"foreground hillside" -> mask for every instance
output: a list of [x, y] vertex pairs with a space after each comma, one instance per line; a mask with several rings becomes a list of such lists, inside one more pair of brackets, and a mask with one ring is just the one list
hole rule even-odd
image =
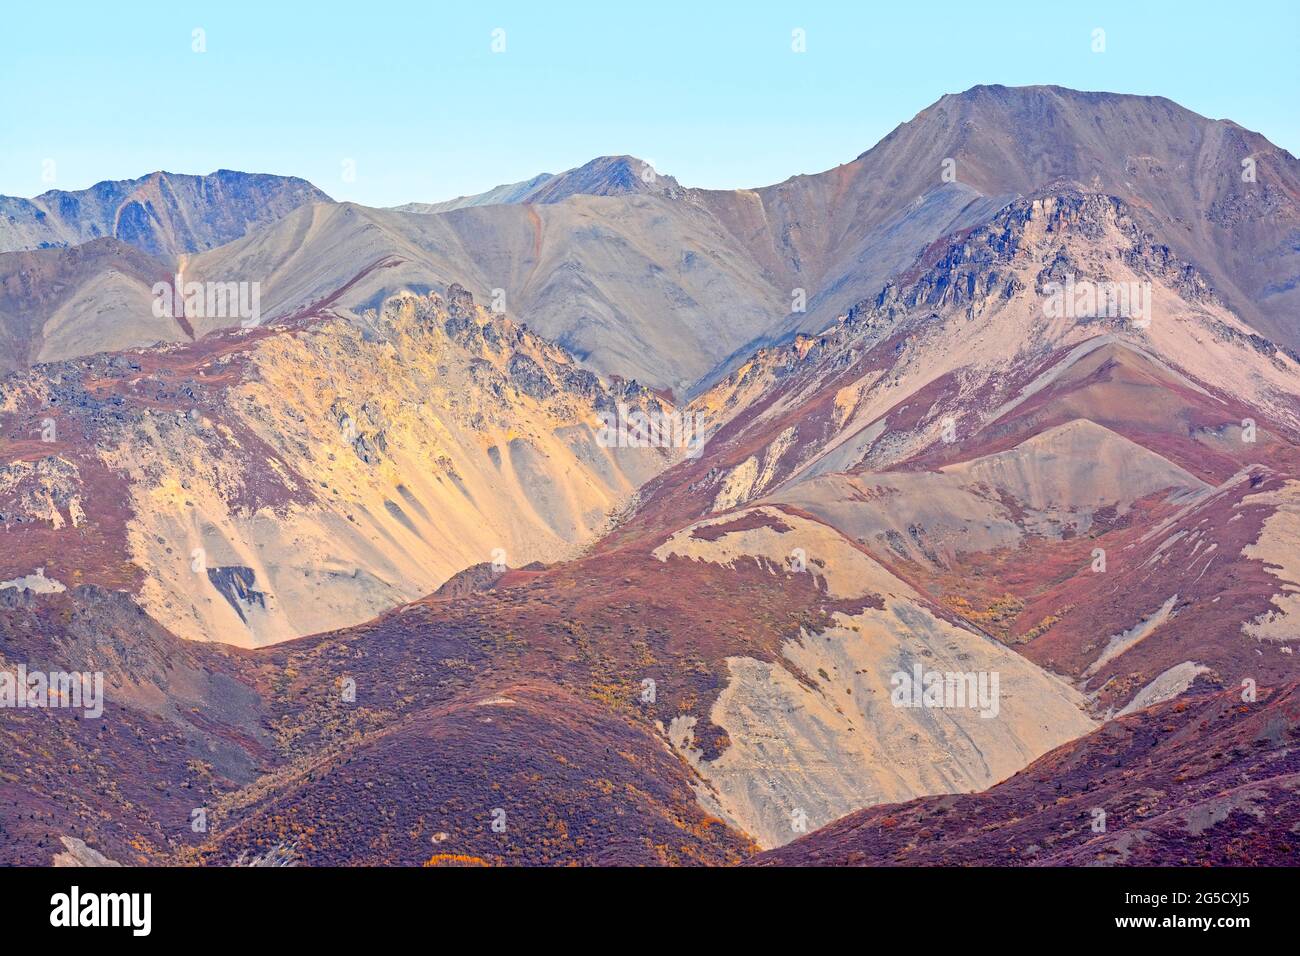
[[782, 848], [753, 858], [754, 865], [1155, 865], [1170, 866], [1295, 865], [1300, 859], [1300, 748], [1300, 688], [1291, 684], [1260, 692], [1257, 700], [1244, 701], [1241, 689], [1184, 698], [1110, 722], [1096, 732], [1051, 752], [1011, 779], [983, 793], [930, 798], [860, 811]]

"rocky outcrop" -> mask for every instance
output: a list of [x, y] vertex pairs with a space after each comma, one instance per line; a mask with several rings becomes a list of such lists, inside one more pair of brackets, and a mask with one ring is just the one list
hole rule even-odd
[[[88, 521], [96, 530], [98, 568], [82, 560], [81, 579], [119, 586], [125, 566], [139, 569], [143, 580], [131, 584], [151, 613], [181, 635], [257, 646], [364, 620], [434, 590], [460, 568], [502, 556], [513, 566], [570, 553], [603, 530], [637, 486], [685, 453], [684, 447], [619, 447], [604, 440], [598, 412], [620, 405], [643, 412], [670, 411], [669, 402], [632, 381], [602, 382], [565, 351], [508, 318], [482, 310], [463, 287], [452, 285], [444, 295], [399, 295], [358, 323], [342, 320], [220, 334], [180, 349], [49, 363], [5, 383], [0, 399], [10, 429], [52, 415], [61, 453], [0, 464], [0, 506], [16, 549], [31, 552], [19, 575], [60, 554], [59, 536]], [[90, 480], [122, 486], [90, 492]]]

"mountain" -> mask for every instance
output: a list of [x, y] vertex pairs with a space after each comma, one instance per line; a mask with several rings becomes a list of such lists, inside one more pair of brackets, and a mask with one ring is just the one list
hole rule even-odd
[[582, 166], [558, 175], [541, 184], [529, 197], [527, 201], [542, 204], [559, 202], [572, 196], [582, 195], [597, 196], [656, 195], [670, 198], [683, 196], [684, 192], [673, 177], [660, 173], [648, 162], [630, 155], [600, 157]]
[[[639, 178], [620, 158], [538, 183], [524, 200], [417, 213], [317, 202], [185, 261], [186, 276], [204, 282], [259, 281], [265, 321], [248, 328], [188, 313], [185, 340], [22, 367], [0, 380], [0, 650], [6, 666], [103, 670], [121, 734], [57, 709], [1, 728], [0, 821], [9, 860], [280, 865], [1007, 863], [1276, 863], [1290, 858], [1300, 531], [1300, 356], [1285, 315], [1293, 159], [1230, 123], [1206, 120], [1161, 99], [981, 86], [925, 110], [850, 165], [762, 190], [717, 193]], [[135, 251], [101, 244], [23, 254], [14, 275], [92, 276], [66, 257], [94, 253], [112, 270]], [[93, 759], [107, 768], [88, 794], [66, 770]], [[65, 300], [17, 285], [39, 315]], [[1251, 146], [1256, 178], [1240, 179], [1240, 145]], [[205, 832], [188, 825], [196, 803], [209, 812]], [[700, 423], [702, 442], [666, 425]], [[43, 349], [26, 317], [27, 355]]]
[[[1077, 683], [1098, 716], [1176, 695], [1198, 678], [1233, 683], [1242, 672], [1271, 683], [1300, 676], [1291, 647], [1290, 590], [1300, 570], [1282, 556], [1295, 546], [1292, 508], [1300, 427], [1300, 364], [1295, 353], [1255, 335], [1210, 292], [1204, 279], [1141, 229], [1125, 205], [1112, 197], [1063, 191], [1014, 202], [987, 225], [933, 249], [929, 268], [907, 274], [823, 335], [758, 354], [691, 406], [713, 424], [702, 456], [681, 462], [640, 489], [638, 511], [614, 535], [635, 537], [736, 508], [775, 504], [831, 525], [968, 625]], [[1048, 317], [1045, 287], [1066, 272], [1085, 282], [1150, 283], [1149, 326], [1121, 316]]]
[[[189, 341], [215, 327], [196, 314], [187, 317], [174, 308], [158, 316], [153, 289], [158, 282], [173, 285], [189, 254], [225, 244], [306, 204], [330, 202], [329, 197], [302, 179], [221, 171], [202, 177], [158, 172], [133, 181], [103, 182], [80, 192], [52, 191], [30, 200], [0, 197], [0, 374], [34, 364], [163, 343]], [[242, 319], [235, 317], [219, 323], [237, 325]]]
[[[1223, 302], [1255, 331], [1288, 348], [1300, 347], [1295, 297], [1300, 268], [1300, 162], [1259, 135], [1227, 121], [1206, 119], [1163, 98], [1073, 91], [1057, 87], [978, 87], [942, 98], [847, 165], [759, 189], [691, 190], [630, 156], [601, 157], [579, 168], [447, 203], [379, 211], [355, 205], [278, 208], [265, 226], [220, 237], [225, 244], [197, 257], [190, 268], [202, 280], [259, 282], [268, 322], [327, 306], [336, 315], [354, 317], [403, 289], [425, 291], [455, 282], [566, 348], [597, 374], [625, 376], [688, 397], [717, 382], [759, 348], [820, 331], [920, 261], [935, 241], [986, 222], [1010, 201], [1055, 187], [1103, 193], [1123, 200], [1133, 217], [1199, 272]], [[200, 335], [215, 323], [194, 321]]]
[[[977, 86], [963, 93], [944, 96], [851, 163], [821, 175], [797, 177], [768, 189], [708, 195], [714, 210], [775, 274], [802, 279], [811, 291], [808, 315], [787, 326], [813, 332], [846, 305], [846, 285], [864, 294], [877, 291], [860, 285], [863, 272], [878, 284], [881, 277], [866, 260], [878, 256], [884, 225], [901, 216], [910, 219], [945, 192], [964, 194], [966, 202], [1027, 196], [1058, 183], [1117, 196], [1144, 215], [1178, 255], [1201, 269], [1230, 307], [1261, 331], [1290, 346], [1300, 345], [1300, 329], [1294, 324], [1296, 279], [1300, 265], [1294, 242], [1300, 223], [1300, 161], [1234, 122], [1208, 120], [1164, 98], [1082, 92], [1049, 86], [1027, 87]], [[1244, 160], [1252, 160], [1253, 181], [1243, 181]]]
[[[459, 281], [482, 300], [502, 299], [508, 315], [526, 317], [530, 327], [568, 348], [597, 373], [625, 375], [684, 396], [748, 349], [786, 333], [797, 295], [809, 302], [805, 324], [825, 323], [914, 261], [921, 250], [939, 237], [990, 216], [1007, 197], [984, 198], [963, 187], [938, 189], [920, 205], [888, 210], [864, 222], [859, 247], [838, 266], [853, 273], [852, 284], [840, 276], [825, 278], [837, 288], [822, 290], [823, 273], [832, 267], [811, 260], [811, 252], [788, 257], [774, 249], [798, 228], [787, 220], [776, 239], [763, 220], [790, 216], [781, 198], [771, 211], [753, 202], [770, 191], [716, 192], [686, 189], [632, 157], [606, 157], [547, 180], [522, 193], [503, 188], [511, 202], [488, 202], [498, 191], [450, 207], [399, 207], [419, 214], [356, 207], [304, 210], [273, 227], [195, 259], [192, 269], [217, 281], [237, 276], [259, 277], [269, 316], [288, 315], [325, 300], [342, 315], [371, 306], [402, 287], [425, 288]], [[812, 205], [798, 214], [820, 220], [814, 205], [835, 205], [844, 199], [808, 192], [798, 200]], [[809, 179], [827, 184], [842, 174], [832, 171]]]
[[672, 177], [661, 175], [647, 162], [629, 155], [600, 157], [584, 165], [557, 175], [544, 173], [523, 182], [498, 186], [486, 192], [436, 203], [411, 203], [393, 208], [399, 212], [437, 213], [474, 206], [531, 203], [545, 204], [558, 202], [576, 195], [608, 196], [638, 194], [681, 195], [682, 189]]
[[[333, 683], [350, 676], [366, 689], [373, 736], [326, 745], [307, 718], [282, 770], [222, 795], [218, 828], [185, 859], [219, 863], [279, 856], [303, 862], [647, 860], [623, 850], [587, 856], [600, 789], [545, 766], [489, 796], [480, 754], [519, 769], [526, 753], [562, 752], [600, 779], [657, 794], [595, 741], [616, 737], [641, 766], [658, 746], [677, 755], [669, 802], [690, 794], [715, 843], [653, 860], [722, 862], [787, 843], [864, 805], [986, 790], [1115, 716], [1251, 678], [1268, 688], [1300, 677], [1288, 640], [1295, 541], [1290, 516], [1300, 418], [1297, 358], [1251, 331], [1115, 197], [1059, 189], [1011, 203], [982, 227], [958, 234], [824, 335], [758, 353], [687, 409], [708, 416], [711, 436], [697, 458], [626, 448], [628, 510], [602, 539], [593, 523], [567, 540], [592, 542], [572, 560], [554, 562], [554, 537], [523, 553], [553, 562], [419, 599], [435, 582], [376, 589], [413, 545], [398, 525], [452, 527], [463, 567], [483, 560], [492, 540], [470, 530], [486, 520], [513, 528], [545, 501], [537, 485], [493, 499], [472, 454], [457, 452], [454, 470], [479, 508], [468, 527], [452, 524], [461, 510], [410, 478], [431, 457], [401, 418], [359, 371], [376, 365], [398, 407], [416, 400], [392, 389], [408, 379], [436, 407], [464, 389], [442, 335], [469, 335], [470, 356], [523, 373], [490, 343], [531, 340], [507, 320], [473, 309], [466, 293], [398, 299], [364, 323], [319, 319], [237, 335], [189, 381], [219, 377], [212, 397], [188, 382], [201, 417], [145, 423], [119, 388], [92, 407], [130, 424], [97, 467], [122, 470], [132, 507], [122, 550], [100, 559], [94, 583], [112, 586], [111, 568], [136, 567], [138, 601], [175, 632], [258, 645], [270, 671], [296, 674], [328, 707]], [[76, 584], [66, 542], [110, 520], [54, 461], [22, 466], [24, 500], [54, 504], [27, 514], [18, 553], [42, 556], [48, 577]], [[999, 677], [988, 709], [933, 710], [892, 707], [892, 681], [916, 668]], [[1079, 282], [1150, 283], [1149, 325], [1130, 316], [1048, 316], [1046, 285], [1067, 272]], [[480, 415], [524, 385], [545, 396], [571, 360], [533, 340], [534, 369], [471, 410]], [[542, 418], [521, 395], [506, 421], [532, 421], [531, 445], [574, 430], [577, 419]], [[207, 417], [254, 453], [190, 453]], [[556, 825], [534, 807], [558, 807], [566, 831], [585, 835], [557, 857], [542, 840]], [[328, 437], [344, 415], [358, 424], [351, 453], [367, 467], [327, 465], [346, 448]], [[437, 353], [452, 392], [440, 399], [419, 374], [425, 352]], [[416, 787], [437, 819], [379, 813]], [[488, 821], [497, 808], [525, 823], [516, 840], [494, 843]], [[207, 590], [194, 591], [187, 555], [196, 544], [212, 556]], [[358, 813], [334, 794], [374, 782], [374, 812]], [[283, 639], [392, 608], [388, 614], [306, 642]], [[158, 401], [160, 379], [128, 369], [136, 395]], [[357, 856], [348, 847], [359, 828], [385, 854]], [[1244, 417], [1257, 420], [1258, 441], [1236, 438]], [[320, 386], [360, 378], [353, 393]], [[318, 484], [345, 508], [321, 505]]]
[[[627, 196], [572, 196], [556, 203], [477, 206], [434, 215], [393, 212], [346, 204], [303, 207], [273, 226], [191, 259], [188, 273], [199, 280], [226, 281], [250, 276], [261, 283], [261, 305], [267, 321], [323, 309], [350, 319], [403, 289], [428, 291], [457, 281], [477, 297], [575, 354], [584, 365], [602, 376], [619, 375], [682, 394], [744, 342], [760, 334], [787, 308], [788, 294], [771, 286], [718, 223], [698, 207], [654, 195]], [[727, 321], [718, 321], [718, 302], [726, 303]]]
[[153, 618], [181, 637], [258, 646], [365, 620], [430, 592], [462, 568], [484, 561], [517, 566], [570, 553], [603, 530], [635, 488], [681, 450], [602, 446], [597, 413], [620, 405], [656, 414], [671, 410], [669, 403], [632, 383], [605, 383], [575, 364], [566, 351], [479, 307], [456, 285], [443, 296], [401, 296], [358, 323], [322, 320], [207, 336], [201, 342], [47, 365], [0, 383], [0, 579], [21, 578], [40, 566], [55, 581], [130, 589]]
[[[1033, 681], [994, 653], [998, 644], [1065, 681], [1060, 686], [1023, 684], [1007, 698], [1049, 718], [1042, 729], [1077, 734], [1081, 715], [1101, 722], [1191, 692], [1237, 687], [1245, 677], [1269, 687], [1298, 680], [1291, 592], [1298, 582], [1293, 504], [1300, 433], [1300, 365], [1295, 354], [1254, 334], [1213, 295], [1205, 278], [1146, 233], [1124, 203], [1112, 197], [1059, 189], [1011, 203], [987, 224], [938, 244], [922, 262], [826, 332], [756, 354], [691, 406], [712, 423], [702, 456], [680, 462], [639, 490], [637, 508], [600, 547], [624, 547], [670, 535], [655, 553], [736, 565], [748, 559], [787, 568], [793, 556], [827, 578], [828, 596], [860, 599], [859, 587], [877, 601], [837, 627], [802, 634], [783, 649], [785, 672], [758, 659], [728, 658], [730, 679], [704, 719], [685, 718], [668, 732], [701, 776], [702, 804], [768, 846], [796, 837], [784, 816], [801, 809], [811, 830], [849, 800], [896, 803], [901, 792], [976, 792], [1047, 741], [1022, 726], [1012, 739], [993, 740], [984, 720], [962, 727], [963, 711], [928, 711], [919, 733], [902, 723], [911, 712], [890, 708], [888, 678], [921, 662], [938, 673], [999, 673], [1004, 681]], [[1051, 316], [1047, 285], [1065, 273], [1084, 283], [1150, 283], [1146, 316]], [[727, 744], [716, 754], [700, 754], [696, 722]], [[999, 733], [1017, 728], [1009, 714], [996, 720]], [[1260, 433], [1242, 440], [1248, 420]]]
[[251, 228], [274, 221], [302, 204], [331, 201], [327, 195], [301, 178], [220, 170], [205, 176], [156, 172], [135, 180], [101, 182], [83, 191], [52, 190], [32, 199], [0, 197], [0, 252], [71, 246], [103, 237], [117, 238], [155, 256], [171, 259], [178, 255], [209, 249], [245, 235]]

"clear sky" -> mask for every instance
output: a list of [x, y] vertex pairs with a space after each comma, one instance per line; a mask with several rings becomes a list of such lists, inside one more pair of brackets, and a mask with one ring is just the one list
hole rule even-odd
[[[222, 168], [305, 176], [334, 197], [376, 205], [439, 200], [578, 165], [598, 155], [631, 153], [693, 187], [756, 187], [847, 162], [942, 95], [982, 83], [1062, 85], [1082, 89], [1164, 95], [1204, 115], [1233, 120], [1300, 154], [1300, 3], [1295, 0], [1127, 2], [762, 2], [728, 4], [623, 2], [288, 2], [225, 0], [209, 3], [10, 3], [0, 16], [0, 194], [30, 196], [51, 188], [80, 189], [102, 179], [133, 178], [156, 169], [199, 174]], [[806, 31], [806, 53], [791, 50], [794, 29]], [[1105, 30], [1105, 52], [1091, 51], [1096, 28]], [[203, 29], [207, 52], [193, 52], [195, 29]], [[495, 29], [504, 30], [505, 52], [492, 50]]]

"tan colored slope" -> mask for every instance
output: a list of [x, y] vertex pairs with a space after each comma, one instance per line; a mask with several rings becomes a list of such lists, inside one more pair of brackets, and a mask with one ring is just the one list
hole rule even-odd
[[[497, 300], [505, 313], [569, 349], [593, 370], [676, 390], [678, 394], [737, 349], [764, 332], [790, 309], [791, 290], [773, 285], [722, 227], [696, 204], [650, 195], [614, 196], [574, 195], [554, 204], [468, 207], [434, 215], [372, 209], [351, 204], [307, 206], [239, 241], [192, 258], [191, 276], [214, 281], [260, 281], [264, 315], [270, 320], [323, 304], [351, 318], [401, 289], [422, 290], [460, 282], [485, 305]], [[194, 323], [200, 332], [231, 322]]]
[[187, 341], [187, 331], [172, 318], [154, 316], [152, 288], [155, 282], [170, 280], [171, 266], [119, 240], [103, 237], [72, 249], [50, 248], [21, 252], [0, 253], [0, 373], [44, 362], [162, 342]]
[[[915, 591], [827, 526], [772, 508], [758, 508], [699, 523], [674, 535], [654, 552], [664, 561], [676, 556], [725, 564], [760, 558], [785, 567], [799, 548], [808, 572], [823, 578], [829, 595], [851, 602], [826, 631], [804, 632], [784, 645], [779, 661], [729, 657], [730, 680], [709, 715], [710, 721], [725, 731], [730, 743], [715, 760], [706, 760], [694, 742], [695, 718], [682, 716], [665, 729], [673, 745], [689, 759], [701, 777], [700, 803], [754, 837], [764, 847], [778, 846], [863, 805], [906, 800], [920, 795], [981, 790], [1015, 773], [1045, 752], [1092, 729], [1081, 695], [1062, 681], [993, 641], [939, 618]], [[894, 705], [895, 674], [911, 674], [917, 664], [926, 672], [983, 675], [989, 706], [917, 707]], [[752, 519], [730, 532], [724, 526], [746, 516]]]
[[951, 562], [960, 554], [1016, 546], [1026, 534], [1054, 537], [1087, 533], [1098, 510], [1111, 507], [1121, 517], [1137, 499], [1162, 491], [1172, 500], [1206, 491], [1209, 486], [1157, 454], [1090, 421], [1078, 419], [1040, 433], [1006, 451], [930, 471], [824, 475], [785, 487], [772, 498], [811, 511], [856, 540], [919, 561]]
[[42, 344], [35, 362], [49, 362], [91, 353], [113, 351], [143, 343], [187, 341], [188, 337], [175, 320], [168, 316], [154, 316], [152, 286], [124, 273], [114, 271], [94, 275], [48, 317], [42, 328]]
[[[564, 385], [574, 368], [564, 352], [481, 310], [460, 309], [461, 330], [448, 332], [444, 308], [434, 300], [406, 295], [371, 317], [367, 334], [356, 324], [336, 320], [263, 338], [253, 347], [243, 381], [227, 393], [225, 409], [186, 415], [145, 415], [106, 457], [131, 477], [130, 558], [145, 570], [144, 606], [161, 623], [184, 637], [258, 645], [360, 622], [429, 592], [467, 565], [498, 560], [514, 568], [535, 560], [557, 561], [593, 537], [632, 491], [667, 462], [672, 450], [603, 448], [596, 443], [594, 400], [612, 397], [593, 379]], [[526, 360], [555, 391], [537, 398], [538, 382], [510, 370]]]
[[1267, 641], [1284, 642], [1300, 639], [1300, 557], [1300, 481], [1288, 480], [1280, 490], [1245, 497], [1240, 505], [1267, 504], [1276, 509], [1265, 521], [1257, 540], [1242, 550], [1242, 557], [1263, 561], [1271, 574], [1279, 579], [1279, 592], [1272, 599], [1272, 606], [1268, 612], [1243, 624], [1242, 633]]
[[1005, 490], [1034, 510], [1049, 511], [1054, 509], [1079, 510], [1115, 504], [1121, 515], [1134, 500], [1158, 489], [1202, 490], [1208, 487], [1183, 469], [1127, 439], [1089, 420], [1075, 420], [1034, 436], [1007, 452], [986, 456], [940, 469], [968, 484], [989, 486]]

